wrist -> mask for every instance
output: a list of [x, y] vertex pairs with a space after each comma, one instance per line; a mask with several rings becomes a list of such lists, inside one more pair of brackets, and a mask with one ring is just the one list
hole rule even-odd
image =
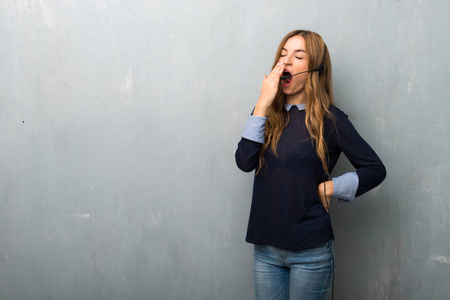
[[262, 117], [266, 117], [267, 115], [267, 111], [268, 107], [270, 106], [264, 103], [260, 103], [260, 101], [259, 100], [255, 107], [253, 114], [253, 115]]
[[325, 182], [326, 194], [327, 197], [330, 198], [333, 196], [334, 190], [334, 185], [332, 180]]

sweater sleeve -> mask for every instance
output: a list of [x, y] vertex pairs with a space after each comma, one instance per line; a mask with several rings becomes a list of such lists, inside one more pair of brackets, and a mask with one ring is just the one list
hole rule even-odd
[[257, 168], [259, 161], [259, 153], [261, 148], [264, 141], [264, 128], [267, 118], [258, 117], [256, 116], [250, 115], [243, 133], [241, 141], [238, 143], [238, 147], [235, 154], [235, 158], [238, 168], [245, 172], [250, 172]]
[[386, 170], [382, 162], [375, 152], [363, 138], [359, 134], [349, 120], [347, 115], [343, 114], [337, 121], [336, 125], [337, 127], [337, 134], [339, 146], [351, 163], [356, 169], [356, 173], [358, 176], [359, 181], [358, 188], [356, 192], [356, 196], [359, 196], [379, 185], [386, 178]]

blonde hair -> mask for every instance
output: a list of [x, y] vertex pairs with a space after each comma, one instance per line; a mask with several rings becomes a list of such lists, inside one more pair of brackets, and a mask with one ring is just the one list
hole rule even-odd
[[[305, 122], [317, 154], [322, 163], [325, 174], [329, 175], [327, 162], [328, 158], [328, 151], [326, 143], [324, 139], [324, 116], [331, 117], [329, 106], [333, 104], [331, 62], [328, 50], [322, 38], [319, 34], [310, 31], [300, 30], [296, 30], [287, 34], [282, 40], [278, 48], [272, 70], [279, 61], [282, 49], [289, 38], [299, 35], [303, 37], [305, 42], [306, 51], [308, 58], [308, 70], [318, 69], [322, 65], [324, 70], [320, 72], [308, 72], [305, 81], [306, 103], [306, 115]], [[286, 96], [282, 91], [280, 82], [276, 96], [273, 102], [267, 111], [268, 120], [265, 126], [265, 140], [260, 152], [259, 159], [259, 167], [257, 173], [264, 167], [265, 163], [264, 153], [270, 147], [271, 151], [277, 156], [277, 147], [283, 131], [289, 122], [289, 114], [284, 108]]]

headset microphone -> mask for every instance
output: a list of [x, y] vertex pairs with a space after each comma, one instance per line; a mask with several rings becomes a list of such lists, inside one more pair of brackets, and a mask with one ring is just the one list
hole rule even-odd
[[324, 66], [322, 65], [319, 66], [319, 67], [313, 70], [304, 71], [296, 74], [292, 75], [281, 76], [280, 79], [283, 80], [300, 74], [309, 72], [313, 72], [318, 71], [320, 76], [322, 74], [324, 70]]

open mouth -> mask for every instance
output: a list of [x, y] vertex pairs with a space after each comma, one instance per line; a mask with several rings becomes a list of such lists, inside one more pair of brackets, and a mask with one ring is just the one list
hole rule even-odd
[[282, 74], [281, 80], [282, 78], [283, 82], [284, 87], [285, 86], [289, 86], [292, 80], [292, 76], [290, 72], [288, 70], [284, 70]]

